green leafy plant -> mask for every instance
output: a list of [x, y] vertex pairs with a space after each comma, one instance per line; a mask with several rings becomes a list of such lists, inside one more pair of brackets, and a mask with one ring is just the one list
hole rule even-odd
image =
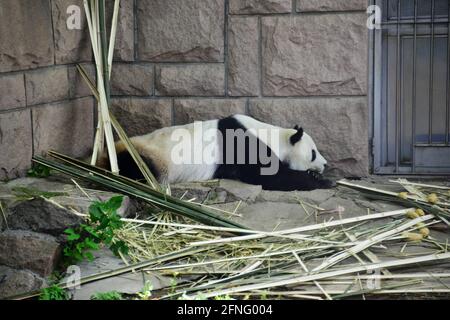
[[47, 177], [51, 175], [51, 171], [49, 167], [44, 166], [40, 164], [34, 164], [32, 168], [30, 168], [27, 172], [27, 176], [30, 177], [43, 178]]
[[102, 244], [106, 245], [115, 255], [128, 254], [128, 246], [121, 240], [117, 239], [116, 234], [117, 230], [123, 227], [123, 223], [117, 213], [122, 204], [123, 196], [115, 196], [104, 202], [97, 201], [91, 204], [89, 208], [89, 218], [87, 224], [82, 224], [76, 228], [71, 228], [64, 230], [67, 237], [67, 244], [64, 250], [64, 255], [68, 258], [68, 262], [79, 261], [86, 259], [92, 261], [94, 257], [92, 253], [93, 250], [98, 250]]
[[122, 300], [123, 298], [121, 294], [119, 292], [115, 291], [111, 291], [107, 292], [95, 293], [95, 294], [91, 296], [91, 300]]
[[39, 300], [69, 300], [69, 296], [66, 290], [55, 284], [49, 287], [45, 288], [42, 289], [41, 292], [39, 296]]
[[152, 295], [153, 286], [152, 285], [151, 281], [146, 281], [146, 282], [141, 292], [138, 292], [137, 295], [141, 300], [149, 300]]

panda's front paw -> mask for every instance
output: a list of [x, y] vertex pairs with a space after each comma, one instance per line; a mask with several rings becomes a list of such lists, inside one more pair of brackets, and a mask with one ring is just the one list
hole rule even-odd
[[319, 185], [320, 183], [320, 188], [324, 189], [328, 189], [332, 188], [336, 186], [335, 182], [334, 182], [331, 180], [325, 179], [321, 179]]

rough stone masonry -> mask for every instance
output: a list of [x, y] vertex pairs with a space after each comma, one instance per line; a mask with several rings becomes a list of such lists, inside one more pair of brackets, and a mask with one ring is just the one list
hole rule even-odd
[[[338, 176], [362, 176], [368, 174], [367, 65], [367, 39], [366, 16], [367, 0], [122, 0], [121, 4], [112, 78], [112, 109], [130, 135], [145, 133], [164, 126], [214, 118], [236, 113], [245, 113], [264, 121], [287, 127], [299, 124], [312, 134]], [[92, 146], [96, 114], [94, 99], [74, 67], [81, 62], [94, 79], [91, 50], [85, 19], [81, 17], [82, 30], [69, 30], [66, 23], [68, 5], [78, 5], [83, 13], [82, 0], [1, 0], [0, 11], [0, 179], [10, 179], [23, 174], [29, 166], [32, 154], [40, 154], [50, 148], [76, 156], [84, 156]], [[106, 0], [110, 17], [113, 0]]]

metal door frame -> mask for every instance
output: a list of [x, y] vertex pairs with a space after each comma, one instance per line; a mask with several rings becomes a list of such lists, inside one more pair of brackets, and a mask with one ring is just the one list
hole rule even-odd
[[[368, 83], [369, 85], [368, 93], [369, 111], [369, 156], [372, 173], [381, 175], [392, 174], [436, 175], [447, 176], [450, 172], [446, 173], [438, 172], [439, 169], [433, 168], [429, 168], [429, 172], [424, 173], [415, 171], [414, 158], [413, 165], [407, 167], [399, 165], [398, 155], [396, 161], [396, 166], [387, 167], [383, 165], [382, 153], [381, 148], [383, 147], [382, 134], [382, 106], [383, 90], [382, 86], [383, 74], [382, 70], [383, 66], [383, 56], [382, 52], [383, 48], [383, 29], [377, 29], [369, 30]], [[382, 10], [382, 15], [386, 14], [384, 11], [385, 7], [384, 5], [386, 0], [369, 0], [369, 4], [379, 6]], [[448, 37], [450, 38], [450, 8], [447, 20], [448, 28]], [[447, 82], [450, 86], [450, 60], [448, 66]], [[449, 112], [450, 91], [447, 92], [447, 112]], [[448, 49], [447, 54], [450, 55], [450, 39], [448, 42]], [[397, 61], [397, 69], [401, 67], [401, 62]], [[416, 27], [414, 27], [414, 36], [416, 36]], [[400, 97], [397, 97], [397, 104], [399, 104]], [[415, 16], [414, 23], [418, 21]], [[447, 131], [447, 139], [450, 137]], [[430, 23], [433, 24], [433, 18]], [[398, 35], [399, 40], [402, 37]], [[418, 0], [414, 0], [416, 4]], [[395, 129], [400, 131], [400, 128]]]

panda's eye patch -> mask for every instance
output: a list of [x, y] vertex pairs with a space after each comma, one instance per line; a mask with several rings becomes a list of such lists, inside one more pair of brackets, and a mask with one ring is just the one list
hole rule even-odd
[[314, 150], [312, 150], [312, 160], [310, 161], [314, 162], [316, 158], [316, 151]]

